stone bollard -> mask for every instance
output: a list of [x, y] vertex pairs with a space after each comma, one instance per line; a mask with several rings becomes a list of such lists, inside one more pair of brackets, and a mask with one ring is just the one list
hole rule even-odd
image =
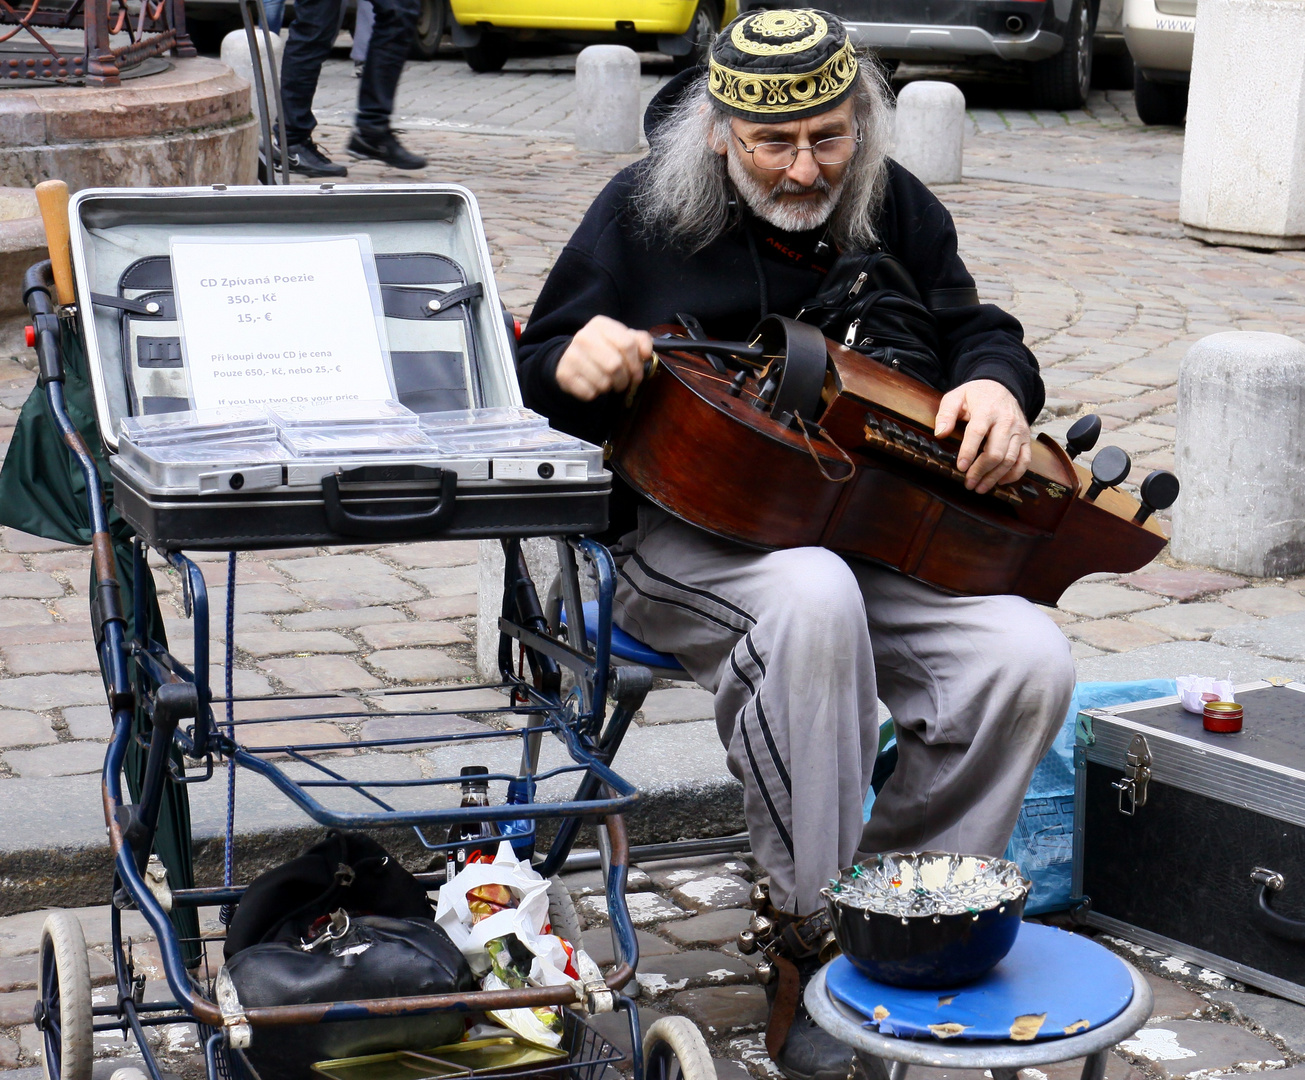
[[916, 81], [908, 84], [898, 95], [896, 113], [896, 141], [893, 158], [927, 185], [961, 183], [965, 114], [965, 99], [961, 91], [953, 84], [933, 81]]
[[1300, 0], [1201, 0], [1197, 15], [1182, 168], [1179, 218], [1187, 234], [1212, 243], [1276, 249], [1305, 248], [1305, 3]]
[[[247, 36], [244, 29], [231, 31], [223, 38], [220, 49], [220, 59], [249, 84], [251, 108], [256, 118], [260, 115], [257, 93]], [[266, 51], [266, 38], [260, 29], [257, 36], [269, 109], [271, 123], [275, 123], [278, 112], [270, 68]], [[279, 76], [283, 47], [283, 41], [276, 35], [271, 35], [272, 55]]]
[[1205, 337], [1191, 347], [1182, 361], [1179, 373], [1175, 470], [1183, 486], [1173, 514], [1172, 554], [1180, 560], [1254, 576], [1287, 576], [1305, 570], [1305, 345], [1285, 336], [1259, 332], [1226, 332]]
[[578, 150], [626, 153], [639, 148], [641, 111], [639, 101], [640, 62], [635, 52], [628, 47], [615, 45], [595, 45], [584, 48], [577, 57], [575, 87], [575, 143]]

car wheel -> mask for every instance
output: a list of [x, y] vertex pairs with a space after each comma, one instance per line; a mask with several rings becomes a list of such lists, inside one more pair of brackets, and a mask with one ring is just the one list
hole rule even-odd
[[1059, 54], [1031, 64], [1031, 79], [1035, 106], [1056, 111], [1067, 111], [1081, 108], [1086, 102], [1091, 83], [1094, 23], [1094, 13], [1088, 0], [1075, 0], [1071, 10], [1065, 43]]
[[414, 39], [409, 52], [411, 58], [419, 60], [433, 60], [437, 54], [448, 23], [448, 0], [422, 0], [417, 22], [414, 29]]
[[503, 67], [509, 55], [507, 38], [503, 35], [483, 32], [480, 40], [476, 45], [463, 48], [463, 55], [467, 64], [474, 72], [481, 73], [499, 72]]
[[687, 34], [691, 42], [690, 50], [685, 54], [673, 58], [673, 67], [677, 72], [685, 70], [706, 62], [713, 42], [719, 32], [721, 16], [719, 10], [713, 0], [700, 0]]
[[1134, 98], [1139, 117], [1145, 125], [1163, 125], [1180, 126], [1184, 124], [1188, 103], [1189, 88], [1187, 84], [1157, 82], [1146, 78], [1140, 69], [1135, 71], [1134, 88]]

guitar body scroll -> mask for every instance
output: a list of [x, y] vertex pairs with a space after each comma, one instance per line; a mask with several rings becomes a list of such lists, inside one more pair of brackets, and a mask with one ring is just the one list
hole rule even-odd
[[830, 361], [815, 425], [767, 409], [764, 370], [753, 380], [721, 370], [700, 355], [676, 350], [661, 352], [613, 440], [610, 464], [625, 481], [674, 516], [727, 539], [762, 548], [823, 546], [847, 556], [873, 561], [960, 596], [1013, 594], [1053, 606], [1068, 585], [1091, 572], [1130, 572], [1148, 563], [1167, 542], [1156, 521], [1132, 522], [1140, 504], [1114, 488], [1087, 499], [1091, 477], [1045, 435], [1034, 441], [1031, 466], [1020, 482], [980, 495], [967, 490], [954, 462], [963, 432], [935, 441], [933, 431], [940, 393], [833, 342], [826, 343]]

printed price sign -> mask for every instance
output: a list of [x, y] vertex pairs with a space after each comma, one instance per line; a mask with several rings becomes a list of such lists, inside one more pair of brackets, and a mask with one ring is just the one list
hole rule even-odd
[[303, 240], [289, 238], [261, 240], [175, 239], [170, 250], [183, 347], [194, 409], [247, 405], [322, 404], [346, 400], [381, 400], [394, 397], [379, 312], [381, 299], [368, 237], [346, 236]]

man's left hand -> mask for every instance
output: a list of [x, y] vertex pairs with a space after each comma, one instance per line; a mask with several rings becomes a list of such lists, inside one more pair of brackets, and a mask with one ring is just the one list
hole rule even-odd
[[957, 458], [957, 468], [966, 474], [965, 487], [983, 495], [997, 485], [1013, 483], [1023, 476], [1030, 462], [1031, 431], [1020, 404], [1005, 386], [996, 381], [980, 379], [962, 384], [949, 392], [941, 399], [936, 418], [935, 437], [945, 437], [952, 433], [958, 421], [966, 421], [966, 429]]

